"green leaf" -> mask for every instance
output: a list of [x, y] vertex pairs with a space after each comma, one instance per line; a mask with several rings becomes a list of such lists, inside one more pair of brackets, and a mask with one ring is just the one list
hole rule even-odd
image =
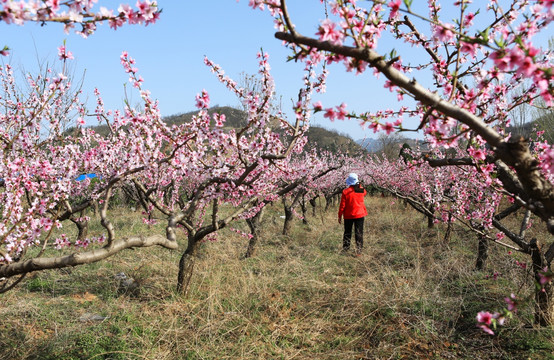
[[483, 31], [479, 32], [479, 35], [487, 44], [489, 40], [489, 37], [490, 27], [488, 27]]

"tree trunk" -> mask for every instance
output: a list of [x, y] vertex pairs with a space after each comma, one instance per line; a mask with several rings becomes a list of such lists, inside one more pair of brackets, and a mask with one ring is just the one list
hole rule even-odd
[[309, 202], [312, 207], [312, 216], [315, 217], [316, 217], [316, 208], [317, 204], [316, 200], [318, 197], [317, 195], [309, 200]]
[[285, 219], [283, 227], [283, 235], [289, 235], [292, 227], [293, 214], [293, 210], [291, 206], [286, 206], [288, 205], [284, 202]]
[[326, 203], [324, 211], [327, 212], [329, 208], [331, 205], [332, 200], [332, 196], [325, 196]]
[[[429, 229], [434, 228], [435, 224], [434, 222], [435, 218], [433, 215], [427, 215], [427, 225]], [[434, 208], [432, 207], [428, 209], [432, 212], [430, 213], [434, 213]]]
[[302, 198], [301, 202], [300, 202], [302, 214], [302, 220], [303, 224], [308, 224], [307, 217], [307, 207], [305, 199], [305, 197], [303, 194]]
[[197, 239], [195, 235], [189, 235], [188, 240], [188, 245], [180, 260], [179, 264], [179, 268], [177, 286], [177, 291], [184, 296], [187, 296], [189, 288], [191, 278], [193, 273], [196, 257], [196, 255], [199, 239]]
[[429, 229], [434, 228], [434, 217], [430, 216], [427, 216], [427, 225]]
[[476, 263], [475, 268], [478, 270], [483, 270], [485, 267], [488, 256], [489, 243], [487, 239], [483, 236], [479, 236], [478, 243], [478, 251]]
[[446, 244], [448, 244], [449, 243], [451, 239], [452, 227], [452, 223], [449, 221], [447, 224], [447, 228], [445, 234], [443, 242]]
[[[88, 234], [88, 221], [84, 220], [86, 221], [76, 220], [70, 217], [70, 219], [76, 226], [78, 230], [78, 232], [77, 239], [81, 241], [85, 240]], [[81, 218], [83, 215], [81, 211], [81, 213]]]
[[98, 217], [99, 215], [99, 207], [98, 202], [99, 201], [95, 200], [91, 203], [93, 203], [93, 213], [95, 217]]
[[452, 228], [452, 224], [451, 217], [452, 219], [451, 213], [449, 213], [448, 218], [447, 227], [444, 238], [444, 243], [447, 244], [449, 243], [451, 239]]
[[255, 254], [259, 240], [260, 224], [263, 216], [264, 208], [262, 208], [258, 213], [251, 218], [245, 219], [248, 225], [252, 236], [249, 241], [247, 249], [245, 254], [245, 258], [251, 257]]
[[[553, 287], [551, 281], [541, 286], [537, 286], [535, 292], [535, 323], [541, 326], [549, 326], [554, 324], [554, 304]], [[540, 272], [550, 269], [545, 258], [541, 251], [541, 247], [537, 240], [533, 238], [530, 243], [533, 271], [536, 283], [540, 285]]]

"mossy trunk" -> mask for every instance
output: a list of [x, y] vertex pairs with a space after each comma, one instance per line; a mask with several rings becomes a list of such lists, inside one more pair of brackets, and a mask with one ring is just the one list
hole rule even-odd
[[188, 240], [188, 245], [180, 260], [179, 265], [179, 269], [177, 283], [177, 291], [184, 296], [187, 296], [194, 268], [199, 239], [198, 239], [193, 235], [189, 235]]
[[260, 225], [263, 216], [264, 208], [262, 208], [256, 215], [251, 218], [245, 220], [248, 224], [252, 236], [249, 241], [247, 249], [245, 254], [245, 258], [251, 257], [255, 254], [259, 240]]
[[551, 282], [544, 284], [540, 284], [541, 276], [541, 271], [550, 270], [544, 255], [542, 252], [541, 246], [535, 238], [533, 238], [530, 243], [531, 254], [533, 271], [536, 283], [541, 286], [536, 286], [535, 295], [535, 323], [541, 326], [550, 326], [554, 325], [554, 290]]

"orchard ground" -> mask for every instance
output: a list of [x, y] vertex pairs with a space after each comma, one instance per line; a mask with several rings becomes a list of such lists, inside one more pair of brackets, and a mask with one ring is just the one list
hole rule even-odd
[[[533, 327], [533, 303], [518, 308], [517, 315], [491, 337], [476, 327], [475, 315], [482, 310], [499, 310], [506, 306], [503, 298], [513, 292], [522, 299], [533, 291], [532, 275], [518, 264], [528, 259], [493, 245], [485, 271], [474, 271], [477, 243], [476, 235], [456, 226], [451, 240], [445, 244], [443, 224], [430, 229], [421, 215], [394, 198], [376, 196], [367, 198], [368, 215], [365, 230], [365, 248], [361, 257], [341, 254], [342, 227], [337, 224], [336, 206], [324, 213], [322, 203], [315, 217], [309, 216], [307, 225], [296, 219], [291, 237], [282, 235], [282, 207], [279, 202], [269, 207], [263, 222], [262, 241], [255, 257], [243, 259], [248, 240], [231, 229], [221, 230], [218, 241], [203, 243], [187, 299], [175, 292], [178, 260], [183, 252], [157, 248], [129, 250], [102, 262], [86, 266], [32, 274], [13, 290], [0, 296], [0, 359], [477, 359], [552, 359], [554, 350], [553, 330]], [[164, 231], [162, 227], [149, 228], [142, 223], [140, 213], [121, 208], [118, 222], [132, 235]], [[122, 288], [116, 275], [122, 273], [138, 282], [137, 288]], [[102, 231], [94, 216], [89, 235]], [[240, 231], [247, 231], [247, 225], [243, 221], [232, 224]], [[180, 233], [181, 251], [186, 244], [185, 235]]]

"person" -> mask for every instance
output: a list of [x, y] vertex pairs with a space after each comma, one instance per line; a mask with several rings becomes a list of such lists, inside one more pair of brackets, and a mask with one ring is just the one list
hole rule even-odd
[[363, 233], [364, 217], [367, 216], [367, 210], [364, 202], [364, 198], [367, 192], [361, 185], [358, 179], [358, 175], [355, 173], [350, 173], [346, 180], [346, 185], [349, 187], [345, 189], [342, 192], [338, 215], [338, 221], [341, 225], [343, 217], [344, 219], [343, 252], [349, 251], [352, 233], [352, 227], [354, 227], [356, 244], [357, 250], [356, 255], [360, 255], [363, 247]]

